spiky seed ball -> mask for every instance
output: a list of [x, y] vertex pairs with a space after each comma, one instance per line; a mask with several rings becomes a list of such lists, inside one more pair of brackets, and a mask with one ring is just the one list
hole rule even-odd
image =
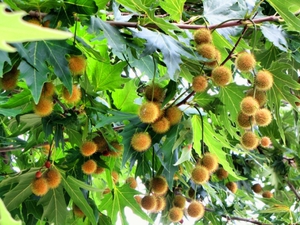
[[261, 146], [267, 148], [269, 148], [272, 143], [269, 137], [265, 136], [261, 138], [260, 143]]
[[192, 170], [191, 176], [191, 180], [192, 179], [194, 183], [198, 184], [202, 184], [206, 183], [209, 179], [209, 172], [206, 167], [198, 165]]
[[119, 175], [116, 171], [112, 171], [111, 175], [114, 183], [117, 183], [119, 180]]
[[261, 70], [256, 74], [255, 81], [255, 85], [256, 89], [260, 90], [261, 91], [266, 91], [270, 89], [272, 87], [273, 83], [273, 74], [270, 72], [266, 70]]
[[173, 106], [169, 108], [168, 107], [166, 111], [165, 110], [165, 115], [168, 120], [169, 120], [171, 125], [173, 125], [178, 124], [181, 120], [182, 116], [182, 112], [177, 106]]
[[224, 168], [220, 168], [216, 171], [216, 175], [219, 180], [222, 180], [227, 178], [228, 177], [228, 173]]
[[214, 61], [208, 62], [203, 63], [208, 67], [213, 68], [214, 68], [218, 66], [220, 61], [221, 61], [221, 54], [219, 50], [217, 49], [215, 49], [215, 54], [216, 52], [215, 58], [212, 60]]
[[258, 183], [255, 184], [251, 187], [252, 189], [255, 193], [259, 193], [263, 190], [260, 184]]
[[254, 117], [253, 116], [249, 116], [245, 114], [242, 112], [241, 111], [238, 115], [237, 121], [239, 126], [244, 129], [250, 129], [255, 123]]
[[262, 193], [262, 197], [265, 198], [272, 198], [273, 196], [273, 194], [269, 191], [265, 191]]
[[162, 88], [161, 88], [159, 84], [152, 84], [147, 86], [146, 85], [145, 92], [145, 97], [148, 101], [159, 102], [163, 102], [163, 101], [165, 97], [165, 90]]
[[201, 161], [201, 164], [207, 169], [209, 173], [211, 173], [217, 170], [218, 168], [218, 159], [216, 155], [211, 153], [205, 153]]
[[97, 163], [94, 160], [90, 159], [91, 160], [87, 160], [86, 163], [85, 161], [81, 167], [83, 172], [84, 173], [88, 175], [92, 174], [96, 171], [97, 167]]
[[249, 116], [254, 115], [259, 108], [259, 104], [257, 100], [254, 98], [250, 96], [246, 96], [248, 97], [243, 98], [240, 104], [241, 111], [245, 114]]
[[176, 207], [183, 209], [185, 208], [186, 200], [186, 198], [184, 196], [180, 195], [175, 195], [173, 200], [173, 204], [175, 208]]
[[85, 72], [86, 66], [86, 58], [84, 56], [80, 55], [74, 55], [70, 57], [68, 61], [69, 61], [69, 68], [73, 76], [81, 75]]
[[34, 113], [39, 116], [44, 117], [45, 117], [51, 114], [53, 110], [53, 102], [52, 100], [47, 98], [41, 97], [37, 105], [34, 106]]
[[48, 82], [44, 83], [42, 90], [42, 96], [45, 97], [49, 97], [53, 96], [53, 95], [55, 92], [55, 87], [53, 83], [51, 82]]
[[194, 39], [196, 43], [197, 44], [210, 43], [212, 42], [212, 36], [210, 30], [205, 28], [199, 28], [201, 29], [197, 29], [194, 33]]
[[102, 135], [99, 135], [93, 138], [93, 142], [97, 145], [97, 151], [99, 152], [103, 152], [103, 151], [108, 149], [108, 145], [105, 139]]
[[215, 59], [216, 55], [216, 53], [215, 46], [213, 44], [207, 43], [203, 43], [205, 44], [201, 44], [196, 47], [197, 52], [203, 57], [209, 59]]
[[192, 87], [193, 91], [198, 92], [196, 93], [200, 92], [204, 92], [206, 89], [208, 85], [207, 79], [203, 75], [200, 75], [193, 77]]
[[157, 134], [162, 134], [167, 132], [170, 128], [170, 122], [166, 117], [162, 117], [162, 118], [158, 120], [151, 125], [154, 132], [159, 133]]
[[258, 138], [255, 133], [251, 131], [248, 131], [244, 133], [241, 138], [241, 143], [244, 148], [250, 150], [254, 149], [258, 146], [259, 142]]
[[17, 68], [17, 66], [13, 66], [11, 70], [8, 72], [4, 74], [3, 75], [1, 79], [0, 77], [0, 87], [5, 90], [12, 90], [16, 87], [18, 79], [19, 74], [20, 72]]
[[100, 174], [104, 172], [105, 170], [105, 168], [97, 166], [97, 168], [95, 172], [93, 173], [96, 174]]
[[232, 79], [232, 73], [230, 69], [224, 66], [219, 66], [215, 68], [214, 68], [211, 73], [211, 78], [215, 84], [216, 85], [222, 87], [226, 86]]
[[76, 217], [83, 218], [85, 215], [83, 212], [77, 205], [73, 204], [73, 212]]
[[139, 116], [140, 120], [144, 123], [152, 123], [158, 118], [160, 111], [158, 105], [153, 102], [147, 102], [143, 104], [142, 104], [140, 108], [139, 109]]
[[239, 71], [247, 72], [253, 69], [254, 69], [256, 62], [254, 55], [250, 53], [246, 52], [243, 52], [239, 54], [235, 61], [235, 66], [236, 64], [237, 69], [241, 70]]
[[199, 219], [203, 217], [205, 212], [205, 208], [202, 203], [201, 203], [197, 201], [192, 201], [188, 207], [187, 209], [187, 213], [190, 217]]
[[81, 97], [81, 92], [80, 87], [76, 86], [78, 85], [73, 85], [72, 88], [72, 94], [70, 94], [68, 90], [64, 87], [62, 93], [62, 95], [66, 102], [70, 104], [74, 103], [75, 104], [80, 101]]
[[138, 204], [141, 205], [142, 197], [138, 195], [137, 195], [133, 197], [135, 198], [135, 199]]
[[251, 96], [255, 98], [258, 102], [260, 107], [263, 107], [267, 101], [267, 96], [265, 92], [263, 91], [256, 90], [254, 94], [254, 89], [250, 89], [246, 94], [247, 96]]
[[92, 141], [87, 141], [83, 143], [80, 150], [81, 150], [81, 153], [82, 155], [87, 157], [92, 155], [93, 154], [97, 151], [97, 145]]
[[45, 195], [48, 192], [49, 188], [47, 181], [44, 177], [40, 177], [42, 178], [34, 179], [33, 182], [31, 184], [31, 189], [34, 195], [35, 194], [37, 196], [41, 196]]
[[107, 187], [107, 188], [104, 189], [103, 194], [103, 195], [108, 194], [112, 191]]
[[271, 123], [272, 119], [272, 115], [270, 111], [266, 108], [262, 108], [262, 109], [257, 110], [254, 116], [255, 120], [257, 125], [260, 126], [264, 127], [269, 125]]
[[150, 185], [152, 192], [156, 194], [157, 195], [164, 195], [168, 190], [168, 184], [165, 178], [161, 176], [157, 176], [157, 177], [152, 178], [150, 182]]
[[116, 141], [113, 142], [109, 144], [114, 148], [112, 149], [110, 149], [110, 155], [116, 157], [121, 155], [124, 149], [124, 146], [120, 144]]
[[47, 183], [49, 187], [49, 188], [54, 189], [58, 187], [61, 182], [61, 175], [58, 170], [54, 169], [50, 169], [45, 173], [45, 177], [47, 181]]
[[151, 211], [155, 209], [156, 207], [156, 197], [152, 195], [147, 195], [143, 197], [141, 201], [141, 205], [143, 209], [144, 208], [146, 210]]
[[168, 217], [171, 222], [179, 222], [183, 217], [183, 210], [177, 207], [172, 207], [169, 211]]
[[41, 22], [36, 18], [32, 18], [28, 20], [27, 21], [27, 22], [33, 24], [33, 25], [42, 26]]
[[135, 178], [133, 177], [128, 177], [125, 182], [128, 184], [129, 184], [129, 186], [133, 189], [135, 189], [137, 186], [137, 182]]
[[237, 193], [236, 192], [238, 189], [238, 187], [236, 183], [234, 182], [228, 182], [225, 184], [228, 189], [233, 193]]
[[162, 196], [156, 196], [156, 209], [155, 207], [154, 212], [159, 212], [165, 209], [166, 205], [166, 199]]
[[132, 148], [136, 151], [141, 152], [145, 151], [150, 148], [152, 140], [151, 139], [150, 135], [146, 132], [139, 132], [134, 134], [131, 140], [131, 144]]

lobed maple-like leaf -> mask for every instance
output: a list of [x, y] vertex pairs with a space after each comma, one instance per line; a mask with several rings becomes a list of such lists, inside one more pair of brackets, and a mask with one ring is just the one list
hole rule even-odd
[[177, 22], [180, 22], [183, 10], [184, 10], [184, 3], [187, 1], [185, 0], [165, 0], [160, 2], [160, 6], [168, 13], [169, 13], [171, 18]]
[[5, 225], [3, 224], [16, 225], [22, 225], [22, 221], [17, 221], [12, 218], [9, 212], [6, 208], [1, 198], [0, 201], [0, 224], [1, 224]]
[[46, 40], [58, 40], [70, 38], [74, 35], [73, 34], [62, 31], [52, 29], [34, 25], [27, 22], [21, 18], [27, 14], [23, 11], [17, 12], [5, 12], [6, 4], [0, 2], [0, 34], [1, 32], [0, 41], [0, 50], [8, 51], [9, 52], [14, 52], [16, 49], [9, 45], [8, 43], [14, 43], [31, 41]]

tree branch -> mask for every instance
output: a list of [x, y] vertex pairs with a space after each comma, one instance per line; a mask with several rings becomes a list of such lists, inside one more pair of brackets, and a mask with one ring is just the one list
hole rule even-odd
[[270, 225], [268, 224], [267, 224], [251, 219], [242, 218], [238, 217], [230, 217], [225, 215], [221, 215], [222, 217], [227, 219], [228, 220], [233, 220], [242, 221], [258, 225]]
[[289, 187], [294, 193], [297, 199], [300, 200], [300, 195], [299, 194], [291, 182], [287, 180], [287, 183]]

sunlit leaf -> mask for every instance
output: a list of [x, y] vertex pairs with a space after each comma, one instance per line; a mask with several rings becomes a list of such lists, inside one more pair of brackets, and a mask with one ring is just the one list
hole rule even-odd
[[180, 1], [174, 0], [167, 0], [160, 2], [160, 6], [167, 12], [169, 13], [171, 18], [177, 22], [179, 22], [181, 18], [183, 10], [184, 10], [184, 6], [185, 0], [178, 0]]
[[4, 224], [17, 225], [22, 225], [22, 221], [17, 221], [13, 219], [8, 211], [5, 206], [1, 198], [0, 200], [0, 224]]
[[282, 51], [286, 52], [288, 44], [286, 38], [286, 34], [282, 28], [282, 27], [275, 26], [274, 24], [264, 23], [261, 27], [262, 32], [266, 38]]

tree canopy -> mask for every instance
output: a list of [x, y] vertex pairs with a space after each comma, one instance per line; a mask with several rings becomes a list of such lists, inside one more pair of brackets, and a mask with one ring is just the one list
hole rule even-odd
[[58, 1], [42, 0], [0, 0], [0, 191], [0, 224], [124, 224], [132, 224], [129, 210], [150, 224], [299, 224], [300, 181], [299, 177], [300, 161], [299, 115], [300, 95], [300, 0], [202, 0], [114, 0], [62, 0]]

